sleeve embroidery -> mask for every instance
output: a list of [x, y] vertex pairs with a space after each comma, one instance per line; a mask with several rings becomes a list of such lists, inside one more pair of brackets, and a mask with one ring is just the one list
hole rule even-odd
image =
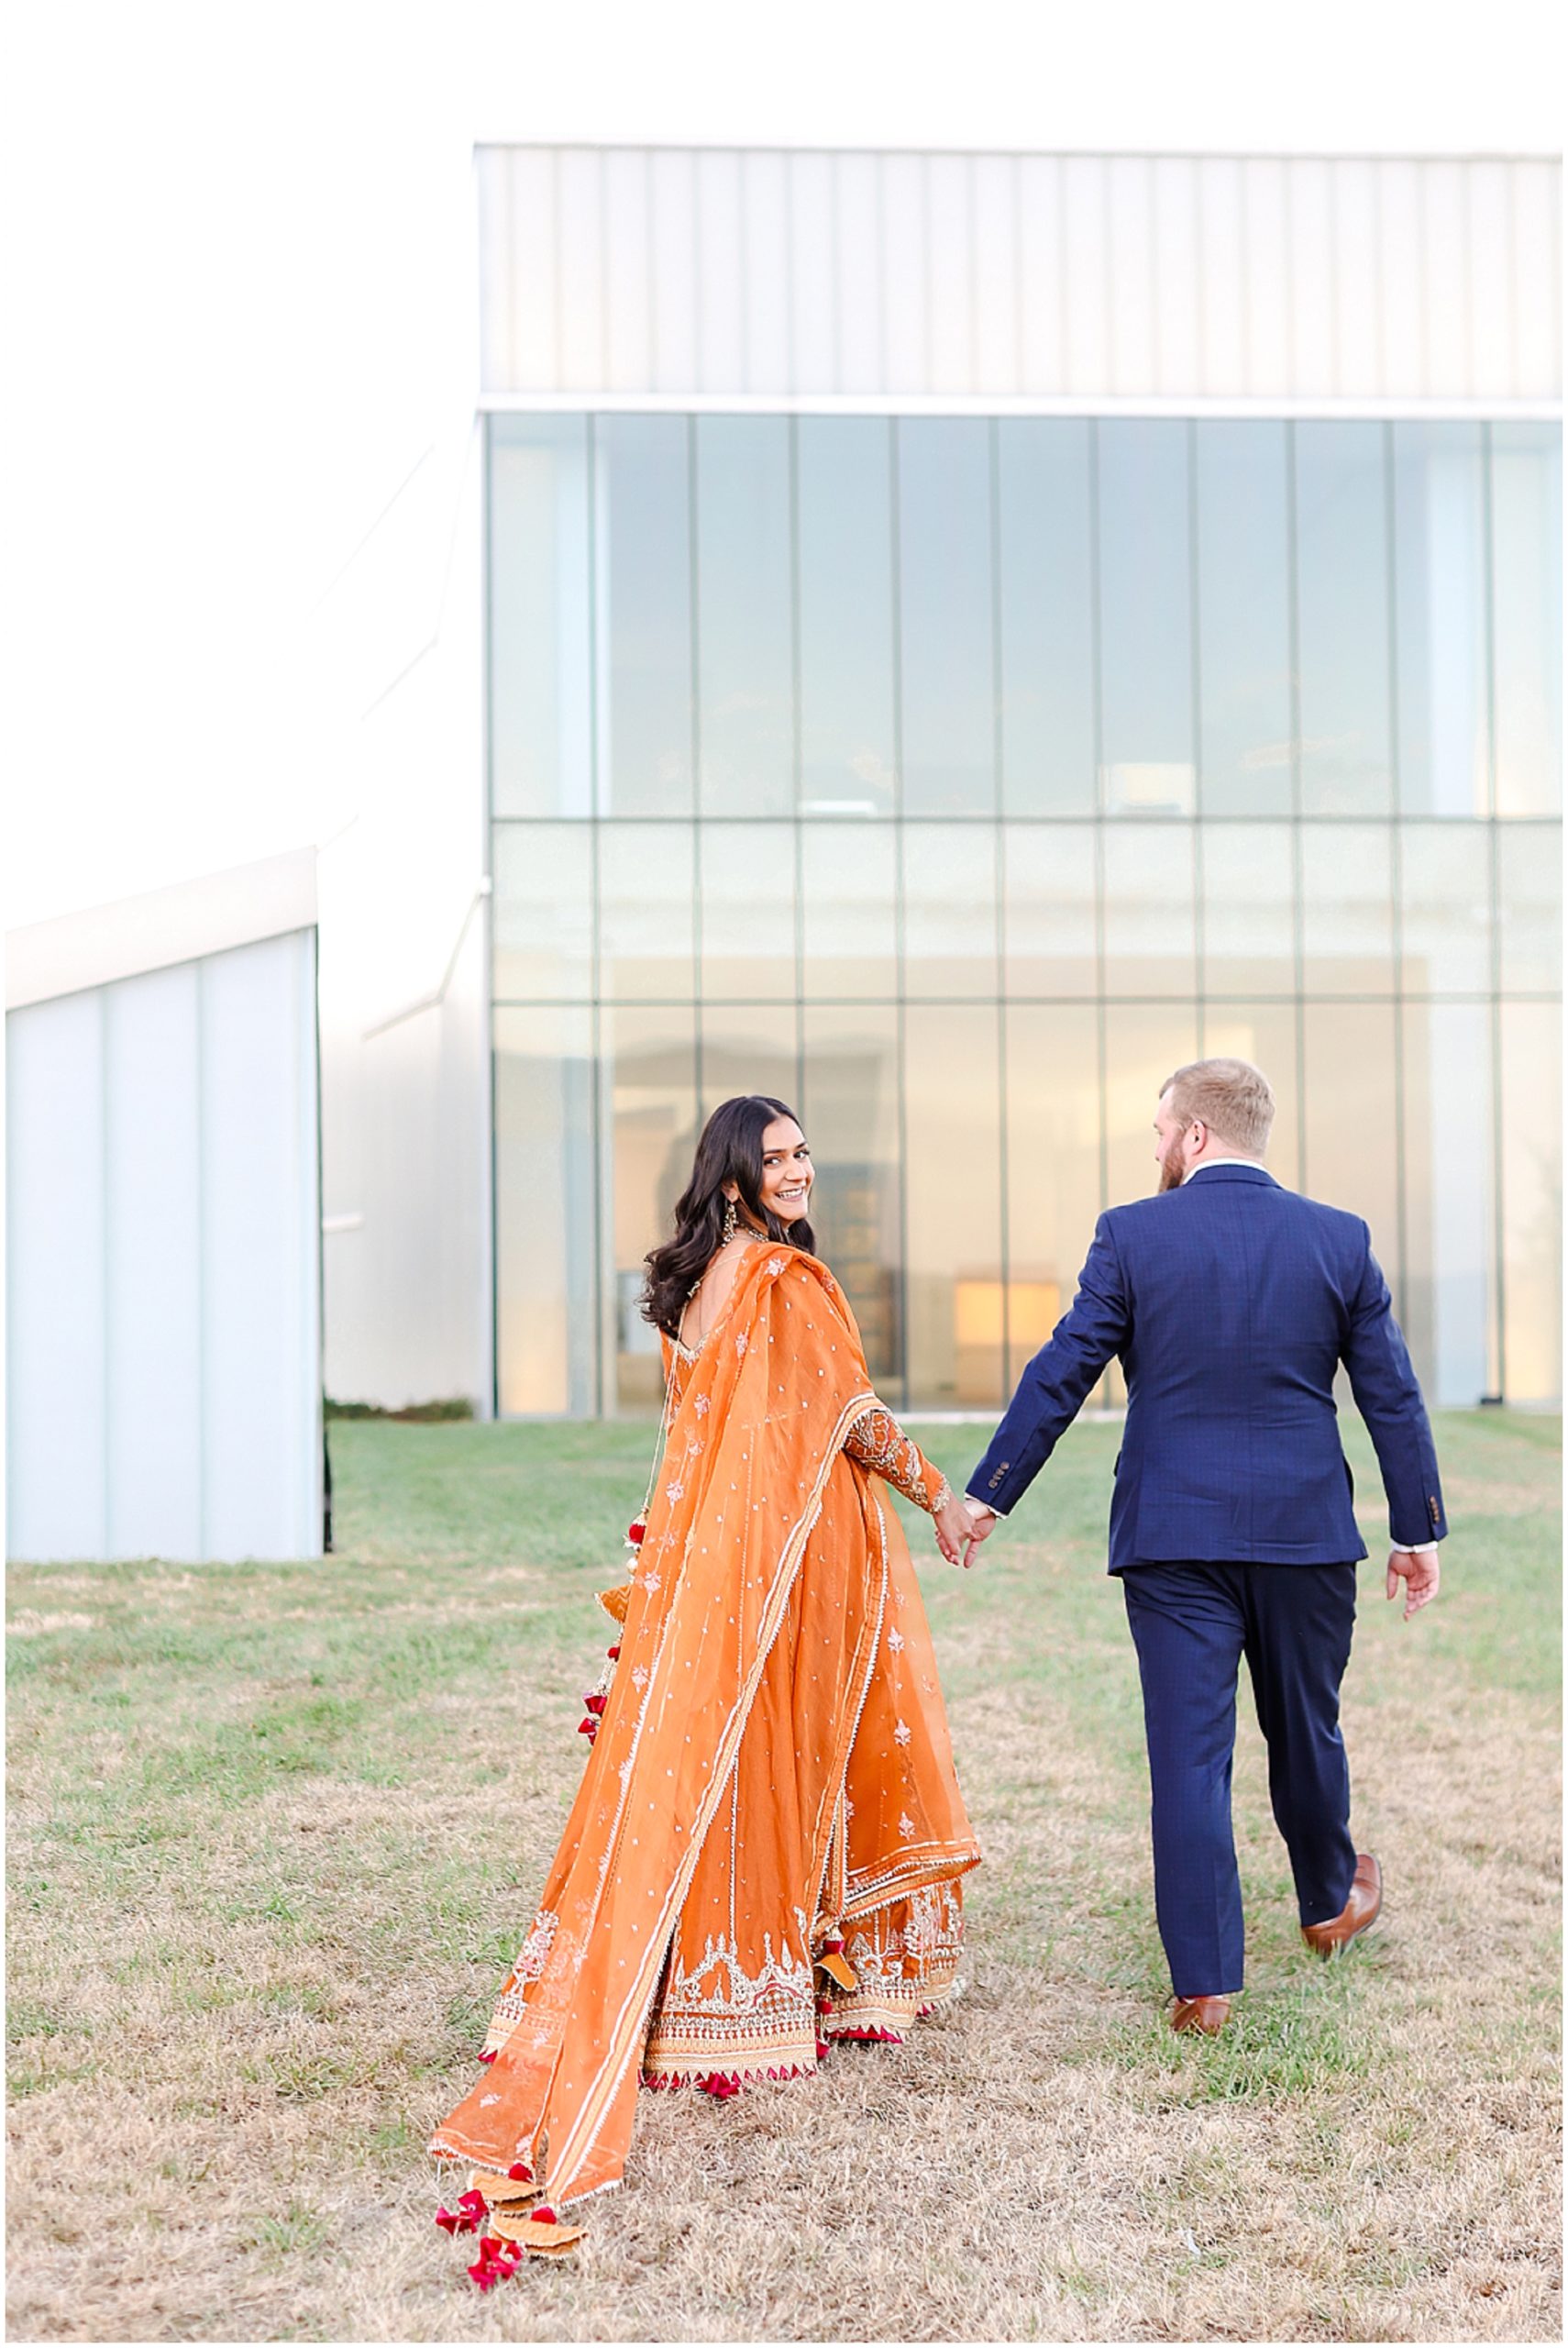
[[945, 1479], [925, 1460], [913, 1441], [906, 1435], [889, 1412], [879, 1405], [866, 1412], [854, 1425], [845, 1438], [844, 1449], [857, 1464], [884, 1479], [900, 1494], [927, 1513], [935, 1514], [952, 1497]]

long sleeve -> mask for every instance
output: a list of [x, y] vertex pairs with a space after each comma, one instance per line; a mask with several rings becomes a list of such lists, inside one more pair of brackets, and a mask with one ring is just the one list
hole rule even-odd
[[1357, 1407], [1372, 1437], [1389, 1504], [1391, 1539], [1401, 1545], [1441, 1541], [1448, 1533], [1431, 1430], [1419, 1384], [1393, 1311], [1388, 1286], [1371, 1249], [1370, 1233], [1360, 1287], [1352, 1305], [1342, 1356]]
[[879, 1405], [859, 1417], [845, 1437], [844, 1448], [848, 1456], [891, 1485], [894, 1490], [927, 1513], [933, 1514], [951, 1498], [950, 1487], [939, 1469], [929, 1463], [887, 1409]]
[[1108, 1365], [1130, 1342], [1132, 1324], [1110, 1214], [1101, 1213], [1072, 1305], [1043, 1348], [1026, 1365], [1013, 1399], [984, 1458], [969, 1479], [968, 1493], [999, 1514], [1006, 1514], [1023, 1494]]

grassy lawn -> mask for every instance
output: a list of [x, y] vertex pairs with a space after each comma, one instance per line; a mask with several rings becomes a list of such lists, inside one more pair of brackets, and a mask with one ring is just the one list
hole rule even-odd
[[[644, 1488], [649, 1429], [335, 1424], [339, 1556], [296, 1567], [17, 1567], [11, 1572], [11, 2336], [99, 2340], [1558, 2339], [1559, 1427], [1543, 1420], [1474, 1412], [1439, 1423], [1453, 1536], [1440, 1604], [1406, 1627], [1369, 1567], [1346, 1704], [1359, 1843], [1383, 1855], [1388, 1906], [1374, 1938], [1331, 1967], [1300, 1947], [1250, 1712], [1239, 1741], [1236, 1808], [1249, 1934], [1249, 1988], [1225, 2039], [1176, 2042], [1163, 2025], [1133, 1655], [1102, 1545], [1115, 1427], [1077, 1428], [967, 1581], [944, 1568], [915, 1526], [965, 1788], [988, 1862], [970, 1881], [969, 1992], [903, 2049], [841, 2048], [814, 2083], [756, 2090], [723, 2107], [688, 2095], [643, 2099], [627, 2191], [594, 2205], [583, 2254], [479, 2298], [431, 2218], [438, 2193], [422, 2143], [469, 2078], [479, 2024], [524, 1928], [583, 1755], [577, 1702], [604, 1645], [591, 1591], [620, 1574], [621, 1532]], [[967, 1470], [985, 1431], [941, 1428], [927, 1446], [952, 1472]], [[1362, 1494], [1378, 1486], [1356, 1423], [1345, 1432]]]

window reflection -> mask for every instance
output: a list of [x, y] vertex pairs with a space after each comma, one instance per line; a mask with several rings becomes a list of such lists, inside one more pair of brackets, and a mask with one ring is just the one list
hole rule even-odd
[[692, 690], [690, 627], [689, 422], [679, 416], [610, 415], [596, 418], [600, 658], [606, 682], [601, 703], [601, 761], [606, 810], [619, 815], [690, 814], [692, 807]]
[[490, 444], [491, 527], [489, 643], [491, 800], [497, 815], [587, 815], [592, 808], [593, 771], [587, 426], [581, 415], [492, 418]]
[[701, 802], [704, 814], [741, 815], [788, 814], [794, 802], [793, 650], [791, 624], [789, 426], [781, 417], [704, 415], [696, 423]]
[[1191, 814], [1196, 801], [1187, 426], [1161, 420], [1100, 422], [1098, 430], [1103, 772], [1101, 803], [1110, 813]]
[[1557, 827], [1531, 824], [1498, 828], [1499, 929], [1501, 983], [1505, 992], [1554, 992], [1561, 987], [1561, 894]]
[[1175, 1070], [1198, 1058], [1198, 1019], [1196, 1002], [1107, 1006], [1105, 1013], [1105, 1140], [1109, 1204], [1153, 1194], [1159, 1185], [1154, 1122], [1161, 1090]]
[[497, 825], [493, 850], [493, 986], [497, 1000], [587, 999], [592, 991], [592, 833], [587, 825], [551, 823]]
[[896, 841], [892, 826], [826, 822], [801, 825], [803, 965], [803, 991], [808, 996], [893, 997], [897, 992]]
[[1391, 994], [1394, 989], [1393, 938], [1393, 890], [1390, 832], [1386, 825], [1304, 824], [1300, 836], [1304, 988], [1308, 995]]
[[902, 827], [905, 986], [910, 994], [927, 996], [997, 995], [997, 839], [993, 825], [914, 824]]
[[1562, 1049], [1560, 1008], [1554, 1004], [1505, 1002], [1501, 1008], [1503, 1271], [1503, 1335], [1507, 1398], [1524, 1402], [1553, 1400], [1562, 1392], [1560, 1294], [1562, 1273]]
[[588, 1010], [541, 1009], [497, 1012], [494, 1018], [495, 1209], [498, 1403], [502, 1414], [591, 1414], [598, 1407], [595, 1373], [593, 1071], [592, 1014]]
[[902, 1249], [900, 1217], [898, 1014], [893, 1008], [809, 1008], [804, 1014], [802, 1113], [816, 1171], [811, 1214], [822, 1256], [844, 1287], [858, 1324], [871, 1376], [890, 1401], [899, 1398], [902, 1377], [899, 1318]]
[[1468, 823], [1406, 825], [1398, 835], [1401, 988], [1408, 995], [1446, 995], [1484, 991], [1491, 985], [1491, 863], [1487, 836]]
[[1202, 936], [1205, 991], [1210, 995], [1288, 994], [1295, 991], [1295, 888], [1292, 834], [1286, 825], [1215, 822], [1201, 825], [1199, 848], [1202, 880]]
[[1383, 426], [1368, 423], [1303, 423], [1295, 426], [1301, 805], [1308, 814], [1384, 812], [1392, 803], [1386, 523]]
[[1006, 948], [1006, 988], [1013, 995], [1092, 995], [1098, 991], [1096, 832], [1093, 825], [1004, 825], [1001, 847]]
[[689, 824], [631, 823], [600, 826], [600, 991], [607, 999], [688, 998], [693, 991], [693, 831]]
[[756, 1004], [742, 1006], [703, 1006], [700, 1021], [701, 1113], [704, 1121], [724, 1099], [755, 1093], [782, 1100], [798, 1111], [801, 1102], [797, 1013], [792, 1005]]
[[1102, 838], [1105, 901], [1103, 921], [1105, 984], [1108, 995], [1191, 995], [1196, 990], [1194, 906], [1193, 827], [1187, 824], [1106, 825]]
[[659, 1334], [642, 1319], [638, 1307], [646, 1276], [645, 1257], [673, 1232], [675, 1203], [690, 1179], [698, 1135], [694, 1013], [689, 1008], [606, 1011], [602, 1021], [601, 1049], [608, 1084], [612, 1168], [609, 1231], [614, 1344], [616, 1408], [634, 1412], [657, 1411], [663, 1397]]
[[1091, 424], [1086, 419], [1007, 419], [998, 425], [999, 598], [1003, 806], [1013, 814], [1093, 814], [1097, 806], [1091, 466]]
[[1264, 1003], [1248, 1006], [1227, 1003], [1206, 1008], [1201, 1020], [1200, 1055], [1241, 1058], [1263, 1070], [1275, 1095], [1275, 1112], [1266, 1158], [1271, 1170], [1286, 1188], [1303, 1188], [1297, 1022], [1294, 1004]]
[[1400, 802], [1408, 812], [1461, 816], [1485, 815], [1488, 811], [1485, 513], [1481, 428], [1470, 423], [1409, 423], [1399, 426], [1393, 436], [1397, 630], [1397, 703]]
[[898, 460], [900, 664], [904, 811], [915, 814], [993, 812], [996, 803], [991, 559], [989, 428], [984, 422], [955, 419], [901, 419], [896, 426]]
[[702, 989], [708, 999], [796, 997], [796, 837], [793, 825], [756, 823], [703, 825], [701, 835]]
[[1004, 1379], [998, 1021], [995, 1005], [955, 1007], [911, 1005], [905, 1014], [905, 1176], [908, 1218], [906, 1279], [910, 1403], [940, 1410], [999, 1405]]
[[1008, 1382], [1010, 1388], [1070, 1303], [1100, 1209], [1100, 1109], [1098, 1013], [1093, 1006], [1010, 1006], [1006, 1019], [1006, 1091], [1008, 1249]]
[[878, 814], [893, 811], [896, 775], [893, 675], [889, 425], [881, 418], [801, 417], [797, 426], [797, 489], [799, 519], [801, 806], [805, 814]]
[[1491, 1013], [1485, 1004], [1407, 1002], [1402, 1012], [1402, 1080], [1406, 1181], [1407, 1268], [1402, 1298], [1403, 1326], [1428, 1399], [1437, 1406], [1473, 1406], [1497, 1389], [1497, 1368], [1489, 1298], [1494, 1213], [1489, 1153], [1453, 1147], [1456, 1133], [1487, 1133], [1494, 1122]]
[[1541, 423], [1491, 426], [1494, 681], [1496, 740], [1496, 808], [1499, 814], [1513, 816], [1552, 814], [1561, 806], [1562, 597], [1561, 427]]
[[1371, 1227], [1374, 1249], [1398, 1300], [1401, 1280], [1395, 1137], [1398, 1099], [1395, 1066], [1395, 1011], [1391, 1003], [1308, 1003], [1304, 1009], [1305, 1167], [1307, 1188], [1313, 1198], [1364, 1217]]
[[1201, 805], [1206, 814], [1286, 814], [1292, 810], [1293, 779], [1289, 611], [1287, 427], [1280, 422], [1198, 423], [1195, 427], [1199, 639]]

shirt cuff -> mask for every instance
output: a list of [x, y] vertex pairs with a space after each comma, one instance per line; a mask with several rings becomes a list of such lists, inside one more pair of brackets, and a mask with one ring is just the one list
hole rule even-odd
[[997, 1508], [994, 1501], [985, 1499], [983, 1495], [969, 1490], [963, 1496], [999, 1518], [1004, 1517], [1008, 1512]]
[[1397, 1554], [1407, 1554], [1414, 1556], [1435, 1554], [1439, 1545], [1434, 1541], [1429, 1541], [1415, 1545], [1403, 1544], [1396, 1541], [1390, 1545]]

